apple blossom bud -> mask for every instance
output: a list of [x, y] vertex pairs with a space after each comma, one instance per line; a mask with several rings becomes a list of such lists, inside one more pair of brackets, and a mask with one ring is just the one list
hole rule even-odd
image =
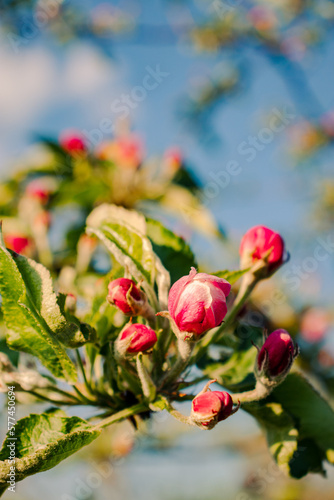
[[257, 368], [259, 376], [264, 375], [270, 378], [274, 378], [280, 376], [285, 376], [289, 370], [295, 357], [298, 355], [298, 346], [295, 346], [291, 337], [287, 331], [283, 329], [278, 329], [271, 333], [267, 338], [258, 353], [257, 360]]
[[181, 168], [184, 162], [183, 159], [182, 153], [180, 149], [176, 147], [172, 147], [165, 152], [164, 157], [165, 162], [166, 166], [174, 172], [175, 172]]
[[30, 239], [27, 237], [15, 235], [14, 234], [12, 235], [7, 235], [4, 237], [5, 243], [6, 246], [10, 249], [19, 254], [20, 253], [24, 252], [30, 245]]
[[283, 263], [284, 249], [284, 241], [280, 235], [267, 227], [258, 225], [248, 230], [242, 238], [239, 251], [241, 258], [241, 268], [244, 269], [252, 266], [256, 261], [265, 260], [269, 271], [274, 270]]
[[136, 354], [140, 352], [145, 352], [149, 350], [154, 346], [157, 341], [157, 336], [154, 330], [142, 324], [132, 324], [125, 327], [120, 334], [115, 344], [115, 348], [117, 355], [123, 357], [126, 355], [132, 355]]
[[226, 280], [204, 273], [197, 273], [193, 267], [189, 275], [181, 278], [173, 285], [169, 293], [168, 304], [169, 315], [172, 319], [175, 332], [179, 338], [183, 340], [190, 339], [203, 334], [209, 330], [221, 324], [227, 312], [226, 297], [230, 293], [231, 286]]
[[227, 418], [239, 409], [239, 405], [235, 408], [233, 408], [233, 401], [229, 393], [222, 391], [211, 391], [208, 386], [216, 380], [212, 380], [205, 387], [192, 401], [192, 408], [190, 418], [192, 422], [203, 429], [211, 429], [219, 422]]
[[74, 130], [63, 131], [59, 138], [59, 142], [62, 148], [68, 153], [73, 156], [83, 157], [86, 155], [87, 147], [85, 142], [79, 131]]
[[134, 316], [141, 315], [145, 315], [144, 313], [148, 306], [145, 294], [139, 290], [133, 280], [125, 278], [118, 278], [109, 283], [107, 300], [113, 305], [119, 308], [124, 314]]
[[140, 139], [133, 135], [119, 137], [112, 141], [103, 142], [102, 144], [98, 146], [96, 153], [97, 158], [113, 162], [117, 166], [121, 168], [125, 167], [133, 170], [138, 169], [143, 161], [144, 155], [143, 145]]
[[55, 190], [55, 183], [48, 179], [38, 178], [31, 181], [26, 187], [25, 192], [29, 197], [37, 200], [43, 205], [47, 204], [49, 200], [50, 196]]

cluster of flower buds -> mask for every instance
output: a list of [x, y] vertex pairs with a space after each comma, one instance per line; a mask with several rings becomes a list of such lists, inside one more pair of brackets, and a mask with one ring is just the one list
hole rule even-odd
[[137, 316], [139, 315], [145, 318], [149, 318], [155, 315], [149, 304], [145, 293], [139, 289], [133, 280], [126, 278], [119, 278], [110, 282], [108, 286], [108, 294], [107, 299], [109, 303], [115, 306], [119, 309], [126, 315], [133, 316]]
[[143, 324], [132, 324], [128, 325], [121, 331], [115, 344], [115, 351], [117, 356], [121, 358], [131, 357], [141, 352], [147, 352], [151, 350], [157, 341], [157, 336], [154, 330]]
[[190, 421], [202, 429], [206, 430], [210, 430], [219, 422], [226, 419], [240, 408], [240, 404], [233, 408], [233, 401], [229, 393], [222, 391], [210, 391], [209, 386], [217, 380], [213, 380], [208, 382], [202, 391], [193, 399], [191, 412]]
[[168, 312], [158, 313], [161, 315], [170, 317], [173, 330], [177, 337], [182, 340], [189, 340], [194, 341], [209, 330], [220, 325], [225, 317], [227, 312], [226, 298], [230, 292], [231, 286], [226, 280], [215, 276], [204, 273], [197, 273], [193, 267], [189, 275], [183, 277], [174, 283], [169, 293], [168, 304]]
[[257, 378], [264, 386], [268, 386], [273, 382], [275, 385], [283, 380], [289, 371], [294, 360], [299, 353], [299, 349], [297, 345], [295, 345], [289, 333], [283, 329], [277, 329], [267, 336], [264, 343], [258, 352], [255, 369], [255, 373]]
[[274, 273], [282, 264], [284, 260], [284, 242], [280, 234], [264, 226], [259, 225], [248, 230], [242, 238], [239, 250], [241, 261], [241, 269], [247, 269], [257, 264], [255, 272], [260, 279], [268, 277]]
[[[156, 314], [170, 319], [171, 326], [178, 339], [178, 359], [167, 375], [173, 374], [174, 379], [184, 370], [196, 341], [200, 340], [206, 332], [221, 325], [227, 313], [226, 299], [230, 292], [232, 286], [224, 279], [204, 273], [198, 273], [193, 267], [189, 274], [176, 281], [170, 290], [168, 300], [168, 311], [163, 311]], [[257, 381], [255, 390], [248, 393], [242, 393], [245, 402], [265, 397], [275, 386], [284, 380], [290, 369], [294, 359], [298, 354], [298, 348], [286, 330], [278, 329], [265, 338], [263, 345], [259, 348], [255, 366], [255, 374]], [[249, 230], [242, 239], [240, 249], [242, 268], [251, 268], [250, 272], [257, 280], [270, 275], [283, 263], [284, 249], [284, 242], [279, 234], [260, 225]], [[240, 401], [235, 407], [231, 395], [224, 391], [212, 391], [208, 388], [215, 380], [209, 382], [199, 394], [193, 399], [190, 417], [178, 416], [181, 420], [204, 429], [211, 429], [219, 422], [227, 418], [239, 409]], [[142, 353], [149, 353], [157, 342], [157, 336], [154, 330], [142, 323], [130, 324], [124, 327], [115, 343], [115, 352], [117, 357], [122, 359], [136, 356], [138, 376], [144, 388], [148, 379], [153, 388], [154, 399], [156, 388], [142, 361]], [[129, 316], [141, 316], [150, 320], [153, 312], [145, 294], [133, 280], [126, 278], [117, 278], [108, 285], [108, 301]], [[147, 390], [143, 394], [153, 402], [151, 391]], [[183, 355], [186, 351], [186, 345], [189, 356]], [[256, 267], [257, 262], [261, 265]]]

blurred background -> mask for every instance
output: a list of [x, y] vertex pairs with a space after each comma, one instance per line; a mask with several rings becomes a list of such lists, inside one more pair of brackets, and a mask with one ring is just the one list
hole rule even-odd
[[[139, 197], [139, 208], [168, 224], [189, 242], [203, 267], [212, 270], [238, 267], [238, 244], [243, 233], [253, 225], [264, 224], [282, 233], [292, 258], [273, 280], [262, 283], [253, 299], [256, 312], [296, 334], [303, 351], [303, 362], [313, 373], [319, 388], [333, 395], [334, 373], [333, 281], [334, 277], [334, 89], [334, 2], [329, 0], [233, 0], [161, 1], [2, 0], [0, 4], [0, 124], [1, 178], [3, 182], [15, 172], [44, 162], [46, 149], [63, 143], [62, 134], [74, 131], [101, 160], [114, 153], [116, 140], [127, 140], [126, 158], [148, 166], [162, 160], [171, 170], [187, 172], [186, 185], [199, 188], [200, 207], [176, 220], [172, 212], [150, 204], [151, 193]], [[265, 441], [251, 417], [242, 412], [211, 432], [186, 431], [164, 414], [157, 416], [149, 428], [136, 441], [127, 422], [117, 426], [81, 453], [79, 458], [69, 458], [55, 469], [18, 483], [16, 499], [28, 500], [43, 496], [52, 500], [185, 499], [226, 500], [271, 499], [276, 500], [334, 498], [334, 472], [328, 468], [328, 480], [317, 474], [300, 481], [286, 479], [272, 464]], [[163, 205], [169, 209], [181, 199], [171, 193]], [[6, 206], [8, 192], [1, 187], [1, 205]], [[190, 223], [198, 211], [202, 218], [197, 227]], [[125, 206], [132, 206], [132, 200], [126, 199]], [[212, 211], [215, 225], [206, 211]]]

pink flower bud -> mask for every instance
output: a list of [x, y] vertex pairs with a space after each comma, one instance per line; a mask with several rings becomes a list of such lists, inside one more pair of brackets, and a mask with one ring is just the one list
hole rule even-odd
[[129, 315], [138, 315], [146, 305], [146, 298], [144, 294], [138, 289], [135, 283], [131, 279], [123, 278], [119, 278], [109, 283], [108, 288], [109, 294], [108, 292], [107, 300], [113, 305], [119, 308], [124, 314]]
[[219, 422], [226, 419], [239, 409], [239, 405], [235, 408], [233, 408], [233, 401], [229, 393], [222, 391], [210, 391], [209, 387], [215, 380], [209, 382], [199, 394], [193, 399], [190, 419], [191, 419], [193, 423], [204, 429], [211, 429]]
[[53, 179], [44, 177], [40, 177], [33, 180], [27, 184], [25, 191], [26, 195], [37, 200], [44, 205], [49, 201], [50, 196], [56, 189], [56, 185]]
[[128, 354], [135, 354], [140, 352], [144, 352], [152, 348], [157, 341], [157, 337], [155, 331], [148, 327], [142, 324], [132, 324], [124, 329], [121, 333], [117, 341], [118, 347], [118, 352], [124, 351]]
[[181, 278], [173, 285], [169, 293], [168, 304], [169, 313], [180, 332], [192, 333], [196, 335], [200, 335], [213, 328], [219, 326], [222, 322], [227, 312], [226, 297], [230, 293], [231, 286], [226, 280], [204, 273], [197, 273], [193, 267], [189, 275]]
[[22, 253], [29, 247], [30, 243], [30, 239], [26, 237], [14, 235], [6, 235], [4, 239], [5, 241], [5, 245], [10, 249], [17, 253]]
[[139, 138], [133, 135], [117, 137], [115, 140], [103, 142], [97, 149], [96, 154], [97, 158], [113, 162], [117, 166], [121, 168], [128, 168], [132, 170], [139, 168], [144, 158], [144, 150], [142, 142]]
[[165, 152], [164, 157], [166, 165], [169, 168], [173, 171], [177, 171], [183, 164], [183, 158], [181, 150], [177, 147], [172, 147]]
[[241, 258], [241, 267], [246, 268], [252, 266], [257, 261], [265, 258], [269, 251], [271, 251], [267, 258], [268, 268], [272, 270], [281, 265], [283, 261], [284, 249], [284, 241], [280, 235], [267, 227], [258, 225], [248, 230], [242, 238], [239, 251]]
[[59, 138], [59, 142], [61, 146], [65, 151], [74, 156], [78, 155], [79, 157], [85, 156], [87, 149], [86, 143], [80, 133], [80, 132], [73, 130], [69, 130], [62, 133]]
[[298, 353], [298, 347], [294, 345], [292, 338], [286, 330], [282, 329], [278, 329], [271, 333], [267, 338], [259, 351], [257, 359], [257, 367], [260, 373], [262, 372], [270, 377], [274, 377], [285, 374], [289, 370], [294, 359]]

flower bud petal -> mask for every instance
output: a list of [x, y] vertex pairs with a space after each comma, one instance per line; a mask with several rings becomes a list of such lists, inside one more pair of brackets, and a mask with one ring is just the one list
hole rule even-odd
[[109, 283], [108, 288], [108, 293], [107, 300], [113, 305], [119, 308], [124, 314], [129, 315], [138, 315], [145, 304], [146, 301], [144, 296], [137, 287], [135, 283], [131, 279], [123, 278], [119, 278]]

